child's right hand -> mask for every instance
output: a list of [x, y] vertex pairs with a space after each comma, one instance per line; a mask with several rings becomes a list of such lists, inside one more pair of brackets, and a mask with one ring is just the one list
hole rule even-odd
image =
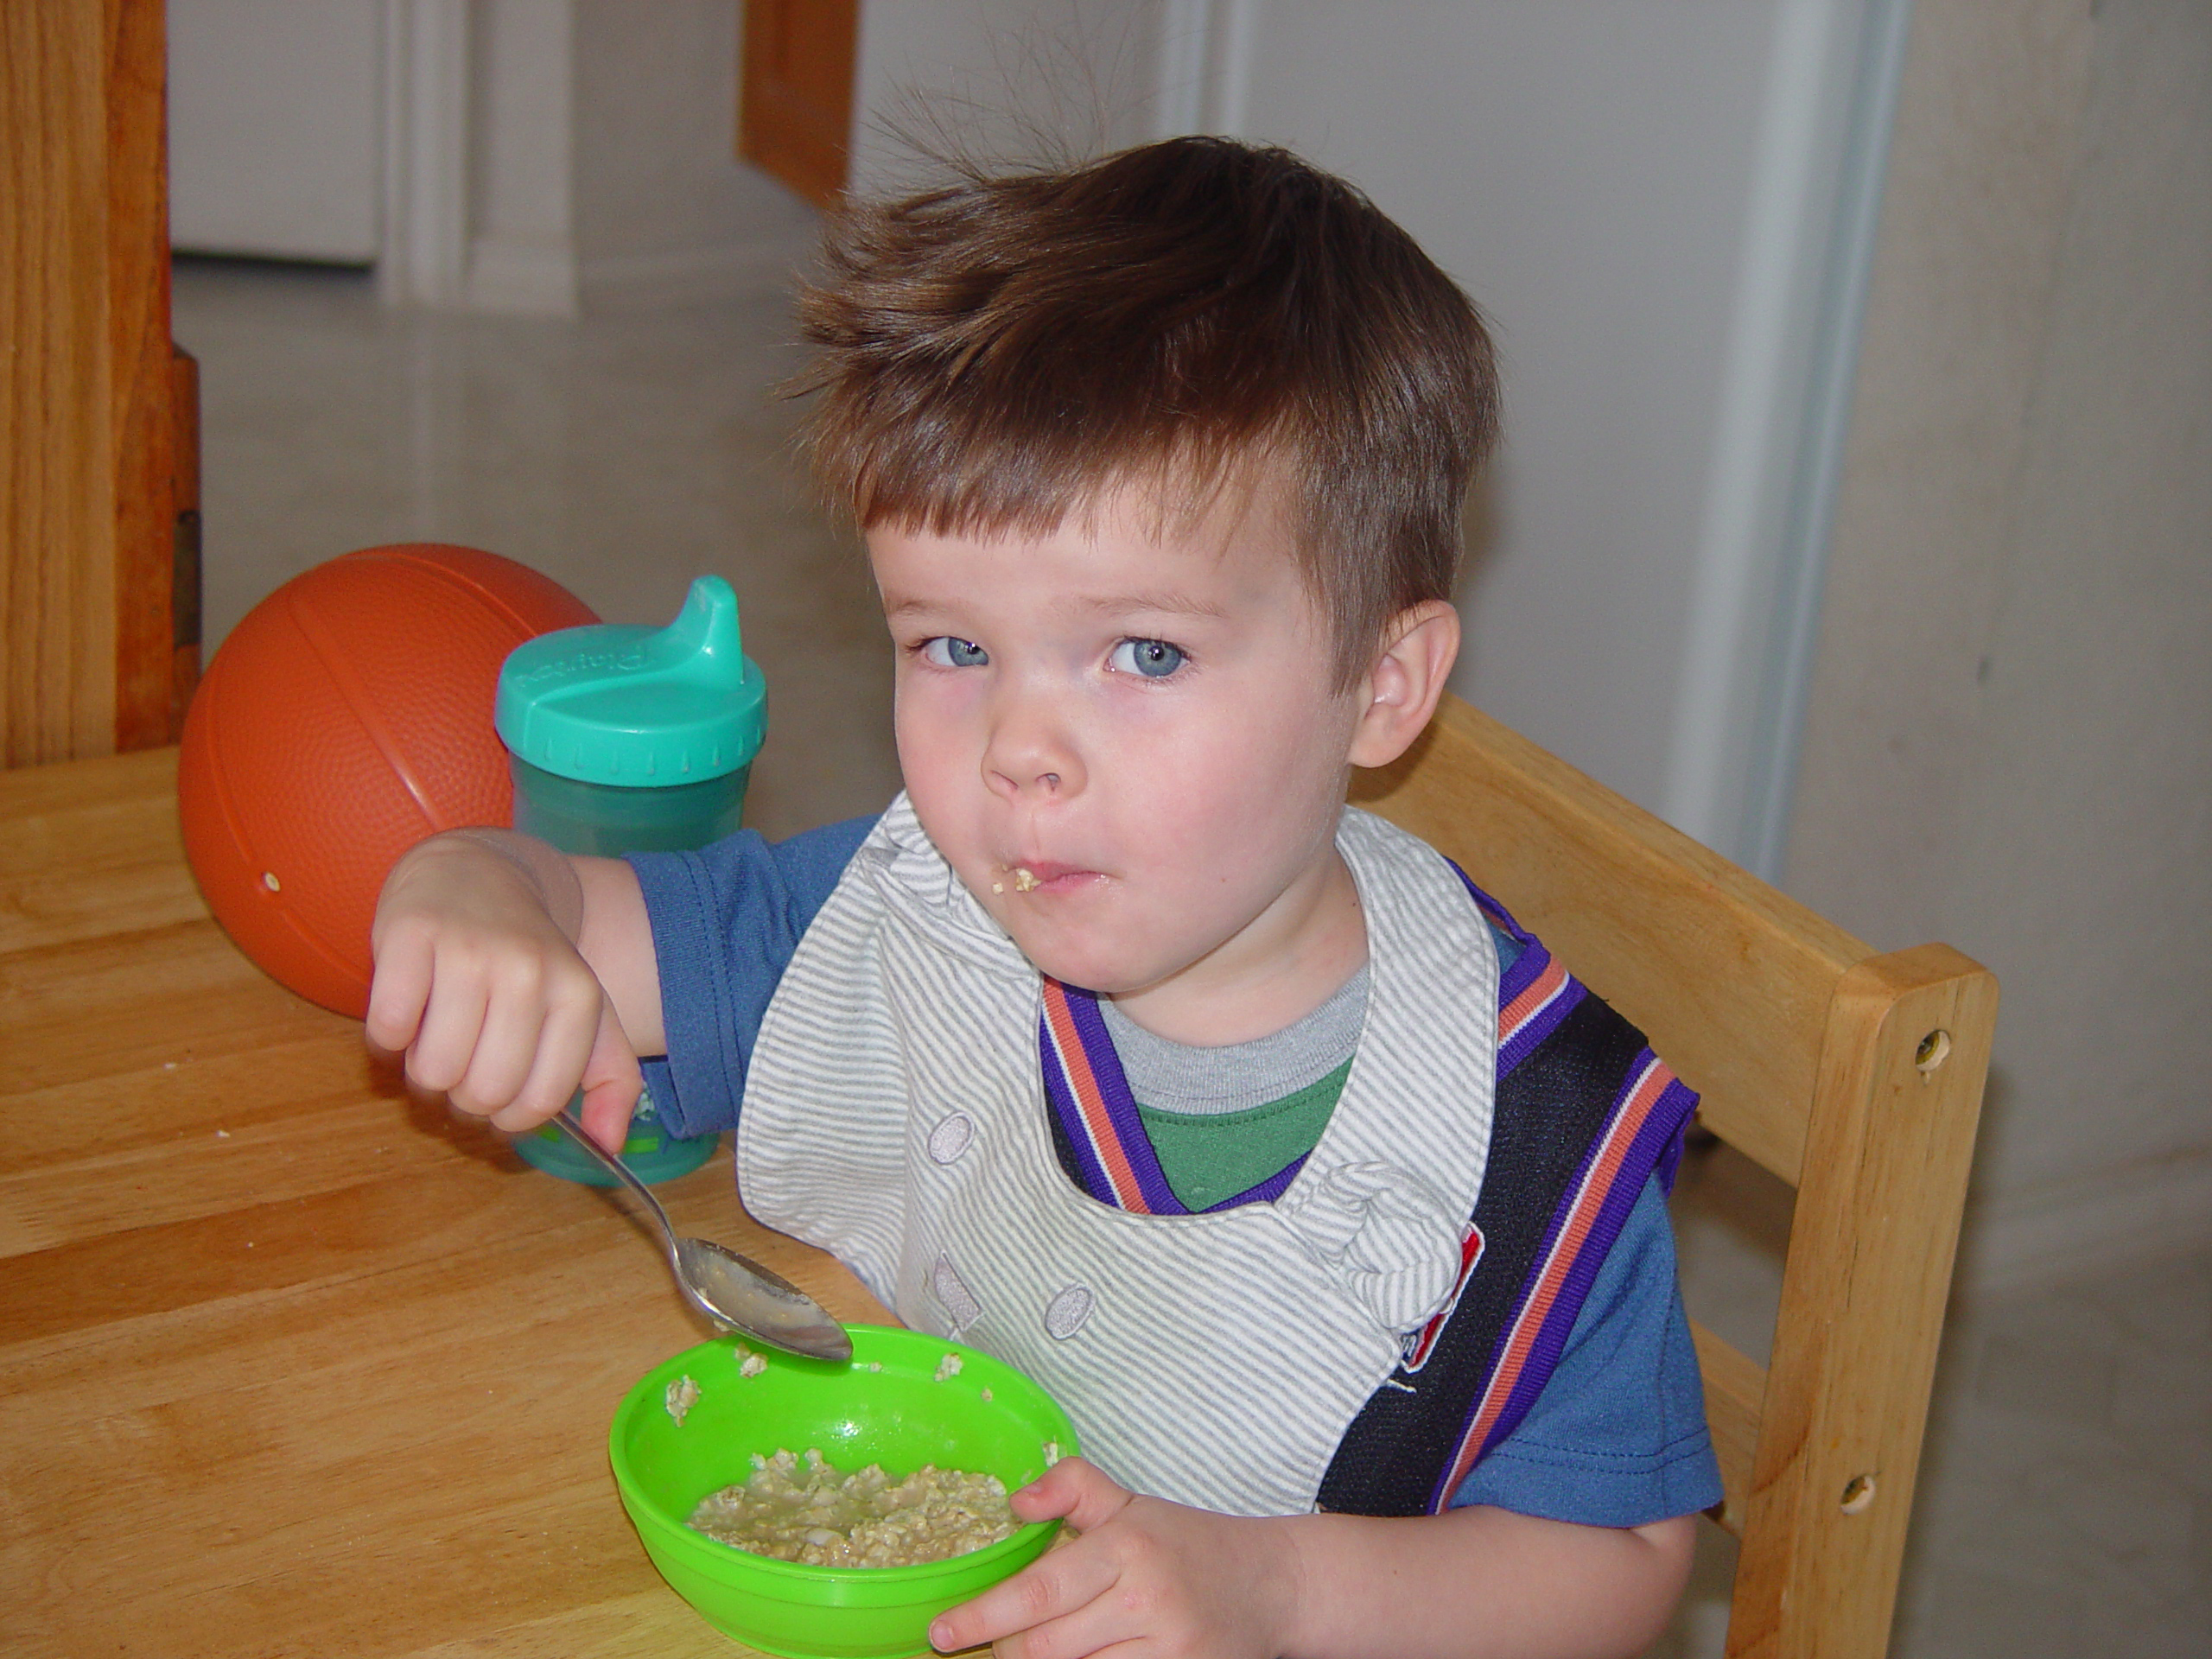
[[454, 1106], [512, 1133], [532, 1129], [563, 1109], [580, 1084], [586, 1090], [583, 1124], [601, 1145], [619, 1150], [643, 1084], [638, 1058], [601, 980], [576, 948], [583, 907], [582, 890], [568, 860], [546, 844], [505, 830], [473, 830], [432, 836], [403, 855], [386, 879], [372, 927], [375, 969], [366, 1021], [368, 1040], [390, 1052], [404, 1052], [406, 1075], [423, 1089], [443, 1092]]

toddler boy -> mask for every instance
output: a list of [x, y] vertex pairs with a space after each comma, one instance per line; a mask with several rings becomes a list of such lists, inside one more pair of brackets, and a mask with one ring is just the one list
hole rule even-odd
[[423, 1084], [511, 1130], [543, 1122], [582, 1081], [591, 1131], [616, 1145], [648, 1061], [664, 1118], [681, 1135], [735, 1126], [740, 1191], [758, 1218], [836, 1251], [906, 1321], [999, 1352], [1067, 1405], [1085, 1447], [1014, 1498], [1024, 1518], [1065, 1516], [1079, 1539], [938, 1623], [932, 1640], [1034, 1659], [1091, 1653], [1629, 1655], [1650, 1640], [1681, 1590], [1694, 1512], [1719, 1498], [1660, 1192], [1693, 1099], [1630, 1029], [1423, 842], [1343, 804], [1349, 769], [1395, 760], [1434, 712], [1456, 652], [1459, 504], [1494, 432], [1495, 375], [1481, 323], [1459, 289], [1358, 193], [1281, 151], [1192, 137], [845, 212], [801, 315], [816, 354], [810, 442], [818, 477], [861, 526], [893, 641], [902, 794], [881, 817], [766, 845], [748, 833], [697, 854], [574, 861], [508, 832], [467, 831], [425, 842], [395, 868], [379, 908], [370, 1032]]

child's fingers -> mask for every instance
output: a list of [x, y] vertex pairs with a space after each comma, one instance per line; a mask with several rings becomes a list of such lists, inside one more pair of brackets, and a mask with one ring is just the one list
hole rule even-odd
[[541, 1023], [532, 1033], [532, 1049], [525, 1076], [490, 1113], [492, 1123], [506, 1132], [519, 1133], [541, 1124], [566, 1107], [584, 1071], [593, 1046], [603, 995], [595, 980], [586, 977], [566, 985], [554, 998]]
[[531, 1062], [531, 1070], [507, 1103], [491, 1113], [491, 1123], [512, 1135], [521, 1135], [569, 1108], [569, 1101], [584, 1071], [584, 1058], [591, 1052], [591, 1023], [551, 1017], [537, 1036], [537, 1052]]
[[416, 1038], [423, 1014], [432, 977], [432, 954], [427, 941], [407, 931], [397, 931], [378, 943], [365, 1022], [365, 1033], [370, 1041], [390, 1054], [406, 1051]]
[[495, 1120], [515, 1103], [536, 1067], [549, 1031], [546, 1011], [529, 985], [519, 989], [495, 985], [486, 1002], [485, 1016], [463, 1077], [448, 1089], [448, 1102], [463, 1112]]
[[[1058, 1619], [1050, 1639], [1052, 1650], [1090, 1654], [1106, 1643], [1139, 1633], [1134, 1629], [1108, 1628], [1093, 1605], [1122, 1577], [1122, 1565], [1116, 1553], [1080, 1539], [1068, 1548], [1054, 1550], [1014, 1577], [942, 1617], [931, 1626], [931, 1641], [942, 1651], [998, 1641], [1002, 1653], [1020, 1655], [1027, 1638], [1017, 1637], [1010, 1646], [1004, 1639]], [[1122, 1512], [1133, 1496], [1086, 1459], [1069, 1457], [1012, 1497], [1017, 1515], [1027, 1521], [1063, 1516], [1071, 1527], [1087, 1535]], [[1061, 1643], [1080, 1632], [1084, 1639], [1065, 1649]]]
[[1100, 1617], [1099, 1603], [1121, 1577], [1118, 1565], [1107, 1551], [1077, 1546], [1049, 1552], [1019, 1573], [933, 1620], [928, 1632], [930, 1643], [942, 1653], [993, 1643], [1001, 1655], [1020, 1655], [1027, 1637], [1046, 1636], [1037, 1628], [1058, 1620], [1046, 1639], [1052, 1652], [1090, 1654], [1136, 1631], [1108, 1629]]
[[465, 971], [449, 959], [434, 967], [418, 1030], [408, 1050], [407, 1073], [423, 1089], [448, 1094], [462, 1083], [468, 1071], [486, 1015], [488, 988], [480, 972]]
[[1061, 1516], [1077, 1531], [1088, 1532], [1107, 1522], [1130, 1503], [1132, 1494], [1083, 1457], [1070, 1457], [1061, 1460], [1039, 1478], [1013, 1494], [1010, 1502], [1026, 1522]]
[[619, 1153], [626, 1137], [627, 1128], [643, 1089], [642, 1071], [633, 1048], [609, 1000], [602, 998], [595, 1034], [582, 1079], [586, 1094], [582, 1115], [584, 1127], [604, 1147]]

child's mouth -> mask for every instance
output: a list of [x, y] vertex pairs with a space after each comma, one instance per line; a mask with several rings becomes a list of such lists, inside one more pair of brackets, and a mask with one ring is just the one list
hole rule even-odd
[[1016, 893], [1025, 893], [1039, 889], [1062, 889], [1074, 886], [1094, 873], [1073, 867], [1040, 862], [1033, 864], [1019, 863], [1004, 867], [1003, 878], [993, 881], [992, 889], [995, 893], [1004, 893], [1010, 887]]

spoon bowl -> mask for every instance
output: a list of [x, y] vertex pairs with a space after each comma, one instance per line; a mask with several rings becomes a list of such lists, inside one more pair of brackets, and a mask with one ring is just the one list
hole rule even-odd
[[658, 1199], [626, 1165], [594, 1141], [564, 1111], [550, 1119], [571, 1141], [640, 1198], [658, 1224], [671, 1271], [685, 1299], [709, 1319], [780, 1350], [813, 1358], [842, 1362], [852, 1358], [851, 1341], [842, 1326], [803, 1291], [768, 1268], [715, 1242], [678, 1235]]

